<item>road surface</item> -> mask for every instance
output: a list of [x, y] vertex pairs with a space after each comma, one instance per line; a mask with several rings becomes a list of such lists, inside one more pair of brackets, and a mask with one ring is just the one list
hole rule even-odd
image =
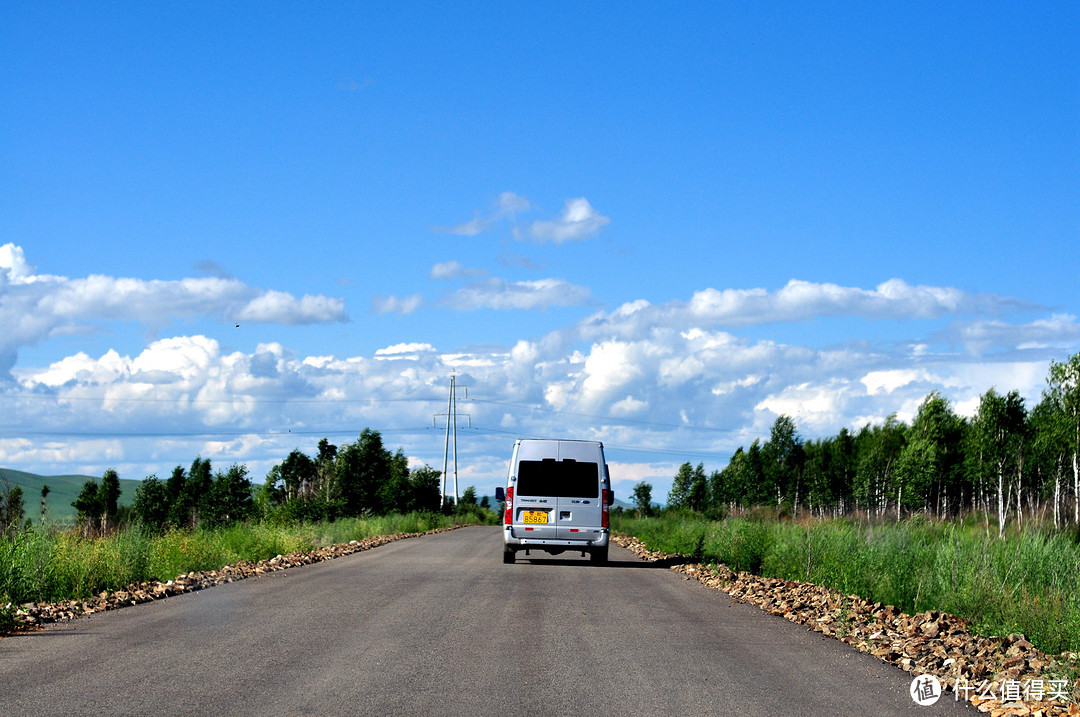
[[498, 527], [477, 527], [401, 541], [332, 561], [288, 570], [50, 627], [44, 631], [0, 639], [0, 714], [9, 715], [488, 715], [910, 715], [978, 714], [947, 693], [934, 707], [919, 707], [908, 694], [912, 676], [843, 644], [729, 598], [667, 569], [654, 567], [612, 544], [610, 566], [597, 567], [577, 556], [536, 554], [504, 566]]

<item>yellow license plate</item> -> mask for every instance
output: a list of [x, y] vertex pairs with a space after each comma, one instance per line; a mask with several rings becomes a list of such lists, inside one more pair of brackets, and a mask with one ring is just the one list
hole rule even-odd
[[523, 511], [523, 522], [529, 524], [546, 524], [548, 521], [548, 513], [545, 511]]

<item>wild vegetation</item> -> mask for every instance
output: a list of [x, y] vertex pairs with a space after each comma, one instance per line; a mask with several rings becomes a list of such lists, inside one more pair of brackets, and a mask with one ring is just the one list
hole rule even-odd
[[100, 480], [87, 481], [73, 504], [79, 517], [76, 528], [61, 528], [44, 521], [47, 487], [42, 490], [41, 521], [32, 525], [26, 521], [22, 489], [8, 485], [0, 496], [0, 605], [82, 598], [153, 578], [167, 580], [186, 572], [218, 568], [240, 560], [258, 560], [292, 552], [384, 534], [421, 531], [467, 523], [495, 523], [497, 517], [470, 487], [456, 504], [441, 505], [439, 472], [427, 467], [410, 470], [403, 453], [387, 451], [377, 430], [365, 429], [355, 443], [335, 447], [324, 438], [314, 459], [296, 449], [270, 471], [261, 487], [252, 486], [246, 466], [236, 464], [215, 473], [209, 459], [197, 457], [187, 470], [178, 465], [166, 482], [150, 475], [138, 487], [129, 512], [117, 504], [120, 491], [116, 471], [109, 469]]
[[102, 536], [87, 537], [75, 530], [42, 530], [36, 526], [0, 541], [0, 595], [4, 603], [49, 602], [83, 598], [150, 579], [169, 580], [183, 573], [214, 569], [243, 560], [255, 561], [378, 535], [407, 532], [417, 532], [475, 522], [485, 517], [469, 510], [448, 514], [425, 512], [343, 519], [319, 523], [238, 523], [214, 528], [171, 529], [159, 534], [134, 525]]
[[1003, 538], [987, 535], [981, 517], [972, 515], [963, 520], [937, 521], [916, 515], [899, 521], [849, 517], [781, 519], [775, 511], [757, 510], [715, 521], [691, 512], [670, 510], [648, 518], [614, 513], [611, 523], [616, 531], [636, 536], [653, 550], [685, 555], [698, 562], [724, 563], [732, 569], [770, 577], [814, 583], [895, 607], [909, 613], [936, 610], [967, 618], [978, 635], [1025, 634], [1032, 643], [1047, 652], [1080, 651], [1080, 546], [1071, 534], [1044, 530], [1031, 525], [1010, 529]]

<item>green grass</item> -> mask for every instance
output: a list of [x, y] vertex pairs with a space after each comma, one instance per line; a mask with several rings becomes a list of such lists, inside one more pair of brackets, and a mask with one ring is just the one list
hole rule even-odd
[[636, 536], [652, 549], [692, 556], [704, 562], [721, 562], [736, 570], [744, 570], [760, 575], [814, 583], [890, 605], [910, 613], [935, 609], [968, 618], [975, 632], [988, 636], [1022, 632], [1037, 646], [1050, 653], [1080, 650], [1080, 547], [1070, 535], [1031, 529], [1015, 531], [1003, 540], [987, 536], [980, 526], [955, 523], [935, 523], [916, 518], [898, 523], [862, 524], [844, 520], [821, 520], [798, 522], [736, 518], [714, 521], [686, 514], [644, 518], [614, 517], [615, 530]]
[[288, 553], [380, 535], [418, 532], [478, 521], [471, 515], [450, 516], [430, 513], [411, 513], [358, 519], [343, 519], [328, 523], [281, 525], [265, 523], [188, 531], [170, 531], [162, 535], [153, 535], [136, 528], [124, 529], [106, 537], [86, 539], [73, 530], [30, 528], [12, 537], [0, 538], [0, 605], [79, 599], [152, 579], [169, 580], [180, 574], [205, 570], [215, 570], [242, 560], [257, 561]]

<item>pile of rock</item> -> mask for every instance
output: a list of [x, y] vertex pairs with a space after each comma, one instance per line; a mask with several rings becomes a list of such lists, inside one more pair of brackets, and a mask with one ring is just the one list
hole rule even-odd
[[1074, 652], [1052, 657], [1033, 647], [1020, 633], [1001, 638], [976, 636], [970, 632], [968, 622], [960, 617], [934, 611], [908, 615], [891, 606], [873, 603], [855, 595], [847, 595], [817, 585], [757, 576], [742, 572], [736, 574], [725, 566], [704, 566], [651, 550], [634, 537], [618, 536], [615, 540], [644, 559], [671, 561], [671, 568], [735, 598], [842, 641], [913, 673], [935, 675], [942, 684], [994, 717], [1080, 715], [1080, 680], [1070, 679], [1080, 668], [1080, 662]]
[[348, 543], [326, 546], [311, 551], [292, 553], [257, 562], [243, 561], [215, 570], [195, 572], [178, 575], [174, 580], [139, 582], [113, 592], [104, 592], [90, 599], [45, 603], [29, 603], [21, 605], [15, 610], [16, 630], [32, 629], [48, 623], [70, 620], [84, 615], [127, 607], [246, 578], [266, 573], [333, 559], [403, 539], [442, 532], [460, 527], [432, 530], [421, 533], [403, 533], [372, 537]]

